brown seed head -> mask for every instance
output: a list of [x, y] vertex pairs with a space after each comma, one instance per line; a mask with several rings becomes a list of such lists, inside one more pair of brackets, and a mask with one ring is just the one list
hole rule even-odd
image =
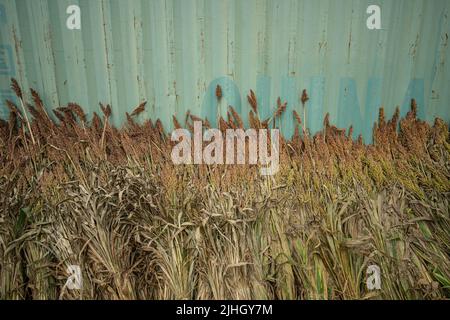
[[143, 112], [145, 110], [145, 106], [147, 102], [145, 101], [141, 103], [140, 103], [138, 107], [134, 109], [132, 113], [131, 112], [131, 116], [136, 116]]
[[299, 125], [303, 124], [302, 123], [300, 116], [298, 114], [294, 109], [293, 112], [295, 118]]
[[180, 123], [178, 121], [175, 116], [174, 114], [173, 116], [173, 120], [174, 128], [176, 129], [180, 129], [181, 127]]
[[306, 89], [303, 89], [301, 97], [301, 102], [303, 106], [304, 106], [304, 105], [309, 99], [309, 98], [307, 94]]
[[215, 93], [218, 100], [220, 100], [222, 97], [222, 90], [220, 85], [218, 85], [217, 84]]
[[16, 79], [15, 78], [11, 78], [11, 89], [16, 93], [17, 97], [19, 97], [21, 99], [23, 98], [22, 91]]
[[278, 97], [277, 102], [277, 106], [278, 106], [276, 111], [275, 113], [275, 117], [278, 117], [282, 115], [285, 110], [287, 106], [287, 102], [284, 102], [282, 105], [280, 97]]
[[416, 117], [417, 113], [417, 104], [415, 100], [416, 99], [411, 99], [411, 109], [413, 117]]
[[248, 101], [252, 108], [255, 113], [257, 113], [257, 101], [256, 96], [252, 90], [250, 90], [250, 94], [248, 95], [247, 96]]

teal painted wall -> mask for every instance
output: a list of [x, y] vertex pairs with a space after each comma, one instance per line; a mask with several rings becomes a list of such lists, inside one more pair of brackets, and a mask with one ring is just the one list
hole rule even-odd
[[[331, 121], [342, 127], [354, 124], [356, 135], [362, 131], [367, 142], [380, 105], [384, 106], [389, 117], [399, 105], [403, 115], [408, 109], [411, 96], [418, 100], [420, 116], [430, 121], [436, 116], [450, 121], [450, 80], [449, 17], [450, 1], [446, 0], [277, 0], [134, 0], [0, 0], [0, 93], [2, 101], [12, 96], [9, 86], [9, 77], [16, 77], [23, 87], [32, 87], [42, 94], [47, 107], [53, 108], [75, 100], [91, 113], [99, 110], [98, 102], [111, 103], [115, 125], [123, 121], [125, 112], [133, 110], [143, 99], [148, 101], [146, 113], [140, 117], [160, 118], [167, 128], [172, 128], [171, 117], [174, 113], [181, 121], [188, 109], [194, 114], [207, 117], [212, 121], [231, 104], [247, 119], [250, 108], [246, 98], [249, 89], [255, 89], [259, 101], [262, 115], [267, 117], [275, 109], [277, 96], [289, 103], [282, 120], [282, 130], [286, 135], [293, 132], [292, 110], [303, 111], [298, 97], [305, 88], [311, 97], [307, 105], [307, 125], [314, 132], [321, 128], [324, 114], [329, 111]], [[66, 7], [75, 3], [81, 7], [81, 30], [69, 30], [66, 26]], [[366, 26], [366, 9], [371, 3], [381, 6], [381, 30], [369, 30]], [[214, 94], [216, 84], [221, 84], [225, 100], [218, 107]], [[6, 110], [2, 104], [0, 114], [5, 116]]]

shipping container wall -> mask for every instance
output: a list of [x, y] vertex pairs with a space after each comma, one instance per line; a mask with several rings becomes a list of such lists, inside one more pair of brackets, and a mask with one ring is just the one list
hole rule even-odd
[[[440, 0], [218, 0], [0, 0], [0, 93], [2, 101], [14, 98], [9, 86], [11, 77], [15, 77], [24, 88], [34, 88], [41, 94], [48, 110], [75, 101], [91, 113], [99, 110], [98, 102], [111, 104], [114, 124], [121, 125], [126, 111], [130, 113], [141, 101], [147, 101], [146, 111], [140, 118], [160, 118], [167, 129], [172, 129], [172, 115], [183, 121], [187, 110], [215, 123], [218, 115], [226, 115], [227, 105], [233, 105], [247, 121], [250, 108], [246, 96], [251, 88], [256, 92], [261, 117], [269, 117], [275, 109], [277, 97], [288, 102], [287, 109], [281, 120], [282, 133], [292, 134], [294, 126], [292, 110], [298, 110], [303, 117], [303, 109], [298, 97], [305, 88], [310, 98], [306, 105], [306, 122], [312, 133], [321, 129], [324, 115], [329, 112], [331, 121], [341, 127], [353, 126], [355, 135], [362, 133], [366, 141], [370, 141], [372, 128], [380, 106], [384, 106], [389, 117], [399, 105], [402, 116], [408, 111], [411, 98], [415, 98], [419, 106], [419, 115], [431, 122], [436, 115], [448, 122], [450, 118], [450, 79], [449, 18], [450, 0]], [[371, 4], [380, 7], [381, 29], [369, 29], [366, 22], [373, 12], [366, 10]], [[80, 7], [81, 29], [67, 28], [74, 14], [72, 4]], [[216, 84], [221, 85], [224, 96], [219, 104], [215, 96]], [[7, 118], [7, 108], [1, 104], [0, 115]]]

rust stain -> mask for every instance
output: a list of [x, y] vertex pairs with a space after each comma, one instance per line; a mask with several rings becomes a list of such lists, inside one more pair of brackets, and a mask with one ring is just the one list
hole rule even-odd
[[104, 3], [102, 1], [101, 9], [102, 13], [103, 25], [104, 44], [105, 52], [106, 65], [108, 77], [108, 81], [109, 95], [110, 101], [112, 101], [112, 96], [113, 96], [111, 84], [111, 65], [109, 59], [110, 59], [109, 55], [107, 39], [106, 24]]
[[22, 70], [23, 66], [21, 61], [20, 58], [20, 54], [19, 54], [21, 50], [20, 49], [22, 46], [22, 42], [17, 37], [16, 30], [14, 26], [13, 25], [12, 30], [13, 38], [15, 51], [16, 61], [17, 59], [18, 70], [21, 75], [21, 77], [23, 77]]
[[352, 36], [352, 32], [350, 31], [348, 43], [348, 58], [347, 63], [350, 63], [350, 58], [351, 46]]
[[416, 38], [414, 42], [410, 47], [410, 55], [414, 58], [417, 51], [417, 48], [419, 44], [419, 33], [418, 35], [417, 33]]

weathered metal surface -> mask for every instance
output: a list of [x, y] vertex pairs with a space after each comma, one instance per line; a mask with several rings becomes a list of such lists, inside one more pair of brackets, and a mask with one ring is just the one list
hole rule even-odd
[[[405, 115], [412, 97], [418, 102], [420, 115], [430, 121], [437, 115], [450, 121], [450, 50], [448, 45], [450, 0], [404, 0], [377, 1], [353, 0], [233, 0], [139, 0], [133, 1], [111, 0], [0, 0], [0, 93], [2, 99], [10, 97], [9, 78], [16, 77], [22, 86], [36, 88], [49, 108], [76, 101], [90, 112], [98, 111], [98, 102], [111, 103], [115, 123], [120, 124], [126, 111], [133, 110], [142, 100], [148, 100], [147, 111], [141, 117], [161, 118], [166, 127], [171, 127], [171, 115], [176, 114], [181, 120], [188, 109], [196, 115], [207, 116], [213, 123], [217, 113], [226, 113], [226, 105], [231, 104], [247, 119], [250, 108], [246, 98], [249, 89], [255, 89], [263, 117], [268, 115], [275, 109], [277, 96], [289, 103], [282, 120], [282, 130], [288, 134], [293, 132], [293, 108], [303, 113], [299, 97], [302, 89], [306, 89], [310, 97], [307, 106], [307, 125], [313, 132], [321, 128], [324, 114], [329, 111], [331, 121], [341, 126], [355, 125], [355, 134], [362, 132], [368, 139], [379, 107], [383, 105], [390, 116], [398, 104]], [[69, 30], [66, 26], [66, 7], [75, 3], [81, 7], [81, 30]], [[366, 9], [372, 3], [381, 7], [381, 30], [369, 30], [366, 26]], [[223, 87], [224, 99], [218, 106], [214, 94], [217, 83]], [[2, 105], [0, 113], [7, 112]]]

